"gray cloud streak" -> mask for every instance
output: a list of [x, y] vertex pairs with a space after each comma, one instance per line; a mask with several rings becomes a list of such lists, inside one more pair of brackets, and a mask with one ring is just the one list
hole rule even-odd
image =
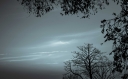
[[[66, 53], [68, 51], [53, 51], [49, 52], [40, 52], [30, 53], [30, 55], [20, 56], [18, 56], [12, 57], [4, 55], [7, 56], [5, 57], [0, 58], [0, 61], [4, 60], [5, 61], [13, 62], [24, 61], [31, 61], [41, 59], [45, 59], [50, 58], [51, 59], [63, 57], [64, 56], [60, 54], [62, 53]], [[3, 55], [5, 54], [1, 54]], [[59, 54], [61, 55], [58, 55]]]

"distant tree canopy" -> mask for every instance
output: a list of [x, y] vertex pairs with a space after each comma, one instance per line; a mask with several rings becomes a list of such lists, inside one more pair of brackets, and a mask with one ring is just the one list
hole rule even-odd
[[101, 24], [102, 31], [100, 32], [105, 33], [104, 39], [105, 37], [105, 42], [109, 41], [113, 41], [113, 50], [110, 54], [114, 53], [114, 63], [115, 69], [113, 70], [121, 72], [125, 69], [127, 69], [128, 51], [128, 0], [16, 0], [18, 1], [27, 9], [29, 13], [33, 13], [37, 15], [37, 17], [39, 17], [44, 14], [51, 11], [52, 10], [57, 7], [60, 7], [62, 11], [61, 15], [66, 15], [73, 14], [71, 15], [78, 14], [79, 12], [83, 14], [82, 18], [89, 18], [91, 14], [92, 15], [93, 15], [98, 12], [98, 8], [100, 10], [105, 9], [105, 6], [103, 5], [109, 5], [110, 1], [114, 1], [118, 5], [120, 5], [121, 9], [120, 13], [118, 14], [114, 13], [112, 14], [116, 17], [107, 20], [105, 19], [101, 21], [102, 25]]

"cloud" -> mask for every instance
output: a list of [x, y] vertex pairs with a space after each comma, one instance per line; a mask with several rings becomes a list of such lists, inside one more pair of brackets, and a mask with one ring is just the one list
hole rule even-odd
[[36, 60], [42, 58], [43, 58], [43, 56], [38, 54], [34, 55], [30, 54], [31, 55], [19, 56], [14, 56], [12, 57], [8, 56], [0, 58], [0, 61], [15, 62], [18, 61], [16, 62], [21, 61], [29, 61]]
[[[38, 52], [34, 54], [39, 54], [43, 56], [43, 58], [46, 58], [51, 57], [49, 58], [54, 59], [62, 57], [66, 55], [67, 52], [68, 54], [68, 51], [53, 51], [49, 52]], [[44, 55], [45, 53], [45, 57]]]
[[57, 38], [71, 38], [78, 37], [89, 36], [96, 35], [96, 34], [101, 32], [101, 29], [94, 29], [96, 30], [92, 30], [85, 32], [84, 32], [73, 34], [67, 35], [57, 36]]
[[54, 59], [63, 57], [65, 55], [58, 55], [51, 57], [54, 58]]
[[47, 59], [45, 60], [49, 59], [58, 58], [62, 57], [61, 54], [69, 51], [52, 51], [50, 52], [41, 52], [29, 53], [28, 55], [20, 56], [14, 56], [12, 57], [8, 56], [0, 58], [0, 62], [1, 60], [4, 61], [2, 60], [12, 62], [27, 61], [31, 61], [41, 59]]
[[8, 60], [9, 62], [22, 61], [30, 61], [39, 59], [39, 57], [37, 57], [35, 58], [23, 59], [16, 59]]
[[26, 58], [39, 57], [41, 55], [29, 55], [27, 56], [22, 56], [10, 57], [6, 57], [0, 58], [0, 60], [6, 60], [13, 59]]
[[63, 45], [69, 44], [69, 42], [59, 41], [55, 41], [57, 42], [54, 42], [51, 44], [52, 46]]
[[31, 54], [47, 54], [60, 53], [64, 53], [69, 51], [51, 51], [49, 52], [36, 52]]
[[47, 64], [59, 64], [57, 63], [44, 63]]
[[4, 54], [0, 54], [1, 55], [6, 55]]
[[[72, 45], [72, 44], [75, 44], [75, 43], [84, 43], [84, 42], [90, 42], [90, 40], [93, 40], [102, 35], [100, 32], [102, 31], [100, 29], [91, 30], [86, 32], [80, 32], [80, 33], [76, 33], [76, 34], [61, 35], [61, 36], [56, 36], [55, 39], [59, 40], [57, 43], [58, 45], [55, 46], [59, 46], [63, 44], [64, 45], [64, 44], [67, 45], [68, 44]], [[65, 43], [62, 43], [65, 42]], [[61, 41], [61, 42], [60, 42]], [[55, 44], [56, 44], [56, 43]]]
[[[84, 43], [85, 40], [87, 42], [91, 40], [89, 39], [94, 39], [99, 36], [103, 34], [99, 33], [101, 32], [101, 29], [94, 29], [96, 30], [91, 30], [89, 31], [76, 33], [72, 34], [65, 35], [55, 36], [51, 38], [53, 39], [50, 38], [47, 42], [46, 40], [44, 44], [43, 40], [42, 43], [40, 43], [37, 45], [32, 46], [30, 47], [31, 46], [27, 47], [26, 47], [22, 49], [21, 47], [21, 50], [27, 50], [25, 51], [31, 50], [29, 51], [33, 50], [35, 51], [36, 50], [40, 50], [45, 49], [47, 52], [47, 48], [48, 49], [51, 47], [56, 47], [60, 46], [63, 47], [67, 45], [71, 45], [79, 42], [83, 43], [82, 42]], [[46, 52], [41, 52], [44, 53]]]

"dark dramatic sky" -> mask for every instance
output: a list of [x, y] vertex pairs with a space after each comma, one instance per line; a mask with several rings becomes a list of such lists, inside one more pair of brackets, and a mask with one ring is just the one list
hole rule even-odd
[[[110, 52], [112, 47], [111, 42], [106, 42], [103, 46], [99, 45], [104, 41], [103, 35], [101, 34], [100, 21], [105, 18], [108, 19], [113, 17], [111, 13], [116, 12], [118, 13], [120, 11], [120, 7], [115, 5], [116, 4], [111, 3], [109, 7], [102, 11], [98, 11], [100, 12], [94, 16], [89, 17], [92, 19], [81, 19], [76, 16], [72, 15], [68, 16], [63, 16], [63, 17], [58, 13], [60, 13], [60, 9], [59, 8], [46, 14], [40, 18], [35, 17], [33, 14], [28, 14], [26, 9], [25, 9], [15, 0], [0, 0], [0, 79], [61, 79], [62, 75], [64, 71], [64, 66], [63, 62], [67, 60], [72, 58], [72, 51], [78, 51], [77, 46], [81, 46], [85, 43], [92, 43], [94, 47], [96, 47], [102, 51], [105, 52]], [[109, 53], [105, 54], [108, 55]]]

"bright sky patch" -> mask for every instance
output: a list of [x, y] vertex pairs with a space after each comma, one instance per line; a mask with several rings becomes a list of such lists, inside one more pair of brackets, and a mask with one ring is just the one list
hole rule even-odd
[[51, 45], [60, 45], [69, 44], [69, 42], [57, 41], [59, 42], [55, 42]]

